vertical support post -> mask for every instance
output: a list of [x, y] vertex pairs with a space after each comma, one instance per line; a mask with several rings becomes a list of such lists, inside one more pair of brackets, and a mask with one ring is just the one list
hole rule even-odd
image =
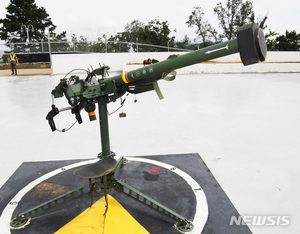
[[102, 149], [102, 153], [99, 154], [98, 157], [103, 158], [110, 157], [111, 155], [110, 147], [109, 132], [108, 120], [107, 107], [107, 103], [101, 97], [98, 101], [99, 115], [100, 127], [101, 145]]
[[50, 61], [51, 75], [53, 72], [52, 64], [51, 49], [50, 34], [50, 28], [48, 28], [48, 41], [49, 53]]

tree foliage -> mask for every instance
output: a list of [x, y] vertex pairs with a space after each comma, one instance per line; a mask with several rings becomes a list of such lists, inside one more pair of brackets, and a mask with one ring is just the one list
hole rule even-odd
[[257, 19], [257, 23], [260, 28], [265, 31], [264, 33], [266, 41], [268, 51], [275, 50], [275, 39], [274, 37], [279, 34], [278, 33], [270, 29], [267, 31], [266, 31], [268, 27], [267, 25], [268, 13], [263, 17]]
[[166, 48], [158, 48], [153, 45], [162, 46], [168, 46], [173, 47], [175, 44], [175, 37], [170, 37], [170, 31], [167, 21], [161, 22], [157, 19], [150, 21], [146, 24], [139, 20], [135, 20], [125, 26], [124, 31], [118, 33], [109, 37], [106, 35], [101, 36], [103, 37], [98, 37], [98, 41], [94, 42], [89, 42], [86, 37], [80, 36], [78, 40], [75, 34], [72, 35], [72, 49], [75, 51], [98, 52], [127, 52], [131, 50], [136, 51], [144, 52], [157, 51], [166, 51]]
[[269, 29], [269, 30], [266, 34], [265, 32], [265, 37], [267, 46], [267, 50], [270, 51], [274, 51], [276, 50], [275, 46], [276, 42], [276, 38], [275, 38], [278, 34], [278, 33]]
[[255, 16], [253, 10], [253, 5], [251, 0], [246, 0], [245, 2], [242, 0], [227, 0], [225, 4], [221, 2], [217, 3], [217, 7], [213, 8], [215, 14], [217, 14], [218, 19], [220, 23], [219, 24], [223, 31], [223, 36], [227, 38], [229, 40], [236, 38], [236, 36], [237, 28], [244, 25], [255, 21]]
[[7, 11], [6, 18], [0, 20], [0, 38], [8, 43], [14, 43], [23, 42], [27, 41], [27, 32], [31, 42], [39, 42], [42, 40], [46, 40], [45, 35], [47, 27], [49, 30], [52, 41], [58, 41], [65, 40], [66, 32], [62, 32], [61, 34], [56, 34], [55, 31], [56, 27], [53, 23], [49, 15], [46, 11], [44, 7], [38, 7], [35, 2], [35, 0], [10, 0], [9, 4], [6, 8]]
[[139, 20], [135, 20], [130, 23], [126, 25], [123, 32], [119, 32], [114, 36], [109, 39], [109, 41], [129, 42], [133, 43], [131, 45], [125, 44], [109, 45], [114, 46], [116, 51], [120, 52], [127, 51], [131, 48], [135, 51], [139, 50], [140, 51], [159, 51], [159, 49], [155, 47], [149, 47], [141, 46], [137, 47], [136, 43], [157, 45], [162, 46], [174, 46], [175, 42], [175, 37], [170, 37], [171, 30], [170, 29], [167, 21], [161, 22], [157, 19], [150, 21], [146, 24]]
[[216, 40], [214, 41], [219, 43], [220, 39], [217, 32], [208, 21], [204, 19], [204, 15], [205, 15], [204, 11], [201, 7], [197, 6], [196, 6], [189, 17], [189, 20], [185, 23], [189, 26], [187, 27], [192, 27], [196, 26], [197, 30], [196, 29], [196, 33], [201, 39], [203, 47], [205, 47], [211, 44], [212, 44], [211, 39], [212, 39]]
[[298, 33], [294, 30], [289, 32], [290, 31], [286, 30], [285, 35], [281, 35], [277, 37], [276, 36], [275, 49], [279, 51], [299, 51], [300, 49], [300, 34], [296, 34]]
[[197, 44], [193, 44], [187, 35], [185, 35], [183, 39], [181, 41], [177, 41], [175, 44], [175, 47], [180, 49], [191, 50], [195, 50], [200, 48], [195, 45]]

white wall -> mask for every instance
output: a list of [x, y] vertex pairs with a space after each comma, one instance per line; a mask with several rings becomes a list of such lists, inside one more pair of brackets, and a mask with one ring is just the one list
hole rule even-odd
[[92, 65], [94, 69], [99, 67], [99, 62], [102, 66], [104, 64], [110, 66], [110, 71], [115, 72], [122, 72], [123, 68], [123, 64], [132, 63], [140, 63], [144, 60], [150, 58], [155, 58], [158, 60], [164, 60], [170, 55], [175, 53], [168, 53], [163, 52], [159, 53], [103, 53], [81, 54], [64, 54], [52, 55], [52, 62], [53, 74], [63, 74], [69, 71], [77, 68], [81, 68], [86, 69]]
[[[183, 54], [183, 52], [157, 52], [153, 53], [104, 53], [82, 54], [64, 54], [52, 55], [52, 68], [53, 74], [64, 74], [76, 68], [86, 69], [91, 67], [95, 68], [99, 67], [99, 62], [102, 66], [104, 64], [110, 66], [110, 72], [124, 72], [138, 68], [141, 65], [128, 65], [128, 63], [142, 63], [142, 61], [149, 58], [152, 59], [156, 59], [160, 61], [167, 59], [168, 56], [174, 54]], [[238, 53], [213, 60], [217, 63], [206, 63], [198, 64], [177, 70], [178, 74], [209, 73], [230, 73], [253, 72], [300, 72], [300, 52], [268, 52], [266, 61], [263, 63], [247, 66], [243, 66], [240, 62], [240, 58]]]

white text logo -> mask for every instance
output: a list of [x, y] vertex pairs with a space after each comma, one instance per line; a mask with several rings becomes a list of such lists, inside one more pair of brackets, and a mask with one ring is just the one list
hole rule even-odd
[[286, 216], [270, 215], [266, 216], [268, 215], [263, 216], [263, 215], [260, 216], [254, 215], [250, 216], [237, 216], [239, 217], [233, 216], [231, 218], [229, 226], [230, 225], [239, 225], [258, 226], [265, 226], [263, 225], [270, 226], [286, 226], [290, 224], [291, 216]]

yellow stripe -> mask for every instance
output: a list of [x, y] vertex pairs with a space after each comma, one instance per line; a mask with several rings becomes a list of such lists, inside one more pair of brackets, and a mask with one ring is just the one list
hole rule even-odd
[[106, 208], [106, 204], [104, 196], [91, 207], [87, 209], [72, 220], [60, 229], [54, 233], [56, 234], [76, 234], [80, 233], [89, 234], [97, 234], [101, 233], [106, 234], [151, 234], [142, 226], [126, 211], [122, 205], [115, 200], [112, 196], [108, 195], [108, 210], [105, 216], [103, 216]]
[[125, 83], [129, 83], [130, 82], [127, 75], [129, 73], [123, 73], [122, 75], [122, 79], [124, 82]]

